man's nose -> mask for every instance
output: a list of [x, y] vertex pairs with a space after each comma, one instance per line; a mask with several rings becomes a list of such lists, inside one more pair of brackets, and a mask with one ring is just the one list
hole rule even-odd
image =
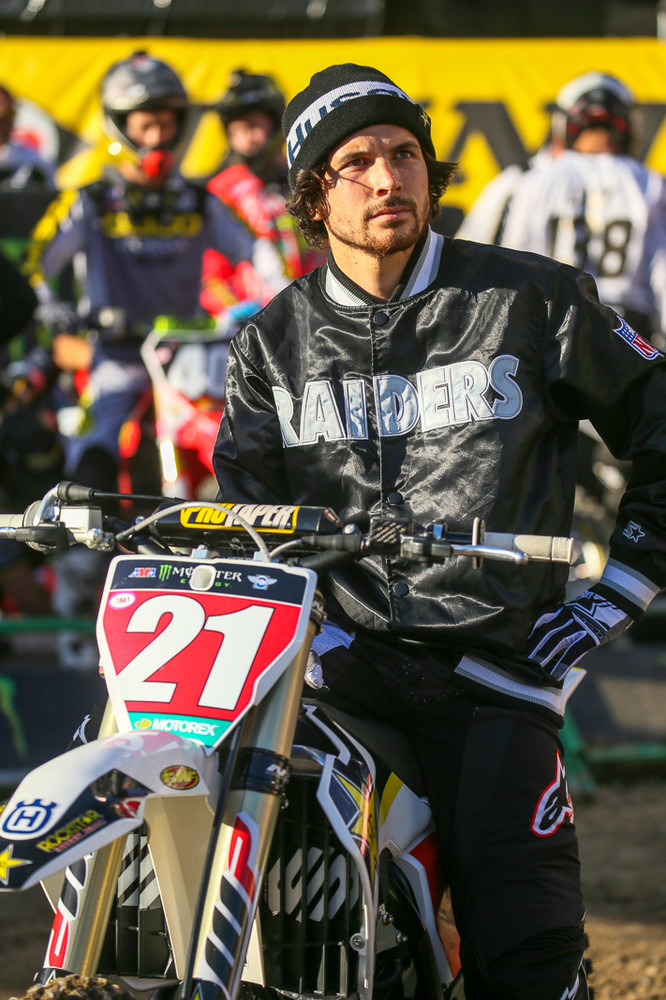
[[171, 131], [169, 128], [159, 125], [153, 125], [145, 134], [145, 145], [151, 148], [153, 148], [164, 145], [169, 141]]
[[385, 157], [378, 157], [373, 164], [371, 179], [373, 188], [376, 194], [380, 194], [399, 190], [402, 186], [402, 182], [398, 170]]

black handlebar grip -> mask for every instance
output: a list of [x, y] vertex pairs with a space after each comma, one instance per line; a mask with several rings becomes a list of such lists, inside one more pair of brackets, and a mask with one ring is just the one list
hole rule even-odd
[[64, 525], [57, 523], [45, 523], [34, 526], [16, 529], [15, 540], [31, 545], [41, 551], [59, 551], [69, 548], [70, 543], [67, 531]]
[[93, 501], [97, 495], [97, 491], [91, 488], [80, 485], [67, 481], [61, 481], [56, 488], [56, 495], [59, 500], [74, 504], [84, 504]]

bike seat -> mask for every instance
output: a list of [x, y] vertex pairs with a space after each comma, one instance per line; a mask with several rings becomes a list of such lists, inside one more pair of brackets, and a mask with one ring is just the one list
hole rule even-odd
[[401, 730], [382, 722], [354, 716], [321, 702], [308, 700], [308, 704], [313, 704], [331, 720], [337, 723], [359, 742], [366, 747], [373, 757], [380, 760], [387, 766], [419, 797], [426, 797], [426, 791], [419, 763], [410, 740]]

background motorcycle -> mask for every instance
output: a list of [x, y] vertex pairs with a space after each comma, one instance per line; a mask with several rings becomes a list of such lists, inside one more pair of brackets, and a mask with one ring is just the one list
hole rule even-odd
[[138, 401], [133, 412], [121, 430], [119, 438], [119, 488], [122, 493], [148, 493], [192, 499], [212, 499], [217, 491], [212, 465], [212, 451], [224, 406], [224, 381], [229, 342], [241, 324], [260, 307], [253, 301], [243, 301], [230, 306], [214, 318], [207, 317], [185, 320], [167, 316], [159, 316], [141, 344], [141, 355], [152, 382]]
[[[136, 990], [173, 987], [186, 998], [292, 995], [308, 997], [462, 997], [454, 926], [444, 911], [445, 947], [437, 931], [437, 909], [443, 892], [431, 817], [406, 741], [389, 728], [350, 719], [301, 699], [309, 648], [323, 617], [316, 576], [344, 562], [380, 553], [420, 562], [440, 562], [454, 555], [524, 563], [530, 558], [570, 562], [572, 540], [485, 534], [477, 521], [470, 535], [450, 535], [441, 523], [426, 529], [410, 524], [371, 518], [364, 532], [323, 508], [164, 502], [155, 513], [128, 526], [102, 513], [114, 496], [63, 482], [23, 515], [0, 517], [1, 534], [44, 548], [82, 543], [95, 548], [136, 550], [112, 560], [100, 606], [98, 638], [109, 699], [98, 739], [49, 762], [28, 775], [0, 811], [0, 856], [5, 859], [7, 889], [22, 889], [42, 880], [56, 910], [40, 982], [69, 973], [113, 972]], [[259, 558], [247, 558], [247, 537], [257, 546]]]
[[[109, 308], [85, 320], [71, 318], [68, 341], [79, 344], [81, 331], [90, 330], [105, 337], [110, 343], [136, 338], [150, 380], [119, 433], [118, 477], [120, 493], [177, 496], [184, 498], [212, 498], [217, 491], [212, 468], [212, 451], [224, 405], [224, 381], [229, 342], [241, 324], [259, 309], [258, 302], [246, 300], [228, 306], [215, 317], [193, 317], [185, 319], [169, 316], [158, 316], [149, 330], [145, 325], [128, 325], [123, 311]], [[73, 379], [78, 395], [58, 408], [58, 425], [63, 438], [82, 432], [87, 418], [87, 371], [77, 370]]]
[[[157, 317], [153, 328], [142, 343], [141, 355], [151, 380], [151, 389], [143, 402], [143, 427], [147, 418], [154, 420], [154, 443], [159, 457], [161, 494], [190, 499], [213, 499], [217, 490], [212, 464], [213, 447], [224, 407], [224, 381], [230, 340], [243, 322], [258, 310], [258, 304], [252, 301], [244, 301], [228, 308], [213, 319], [181, 322], [170, 317]], [[120, 449], [122, 458], [129, 458], [132, 450], [128, 443], [131, 436], [130, 424], [126, 424], [121, 433]], [[128, 493], [137, 487], [121, 478], [125, 467], [121, 462], [120, 490]], [[142, 437], [140, 418], [134, 436]]]

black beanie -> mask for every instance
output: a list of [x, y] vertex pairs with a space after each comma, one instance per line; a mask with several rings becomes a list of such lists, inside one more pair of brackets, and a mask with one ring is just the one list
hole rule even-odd
[[329, 67], [313, 75], [308, 86], [291, 100], [287, 106], [283, 120], [289, 171], [289, 181], [292, 186], [297, 170], [314, 166], [324, 160], [329, 152], [348, 136], [369, 125], [380, 124], [398, 125], [410, 131], [418, 140], [424, 151], [435, 157], [430, 128], [430, 120], [424, 109], [413, 101], [384, 74], [373, 68], [348, 63]]

